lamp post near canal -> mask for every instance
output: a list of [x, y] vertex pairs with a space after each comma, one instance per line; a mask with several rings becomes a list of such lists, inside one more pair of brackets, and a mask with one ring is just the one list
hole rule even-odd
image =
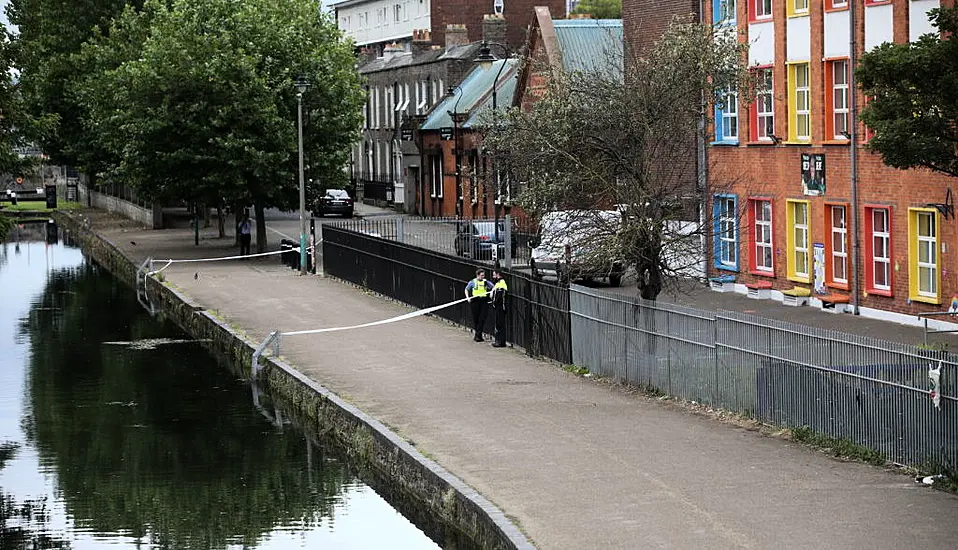
[[300, 232], [300, 271], [301, 275], [307, 275], [307, 246], [306, 211], [304, 165], [303, 136], [302, 111], [302, 100], [304, 92], [307, 90], [310, 84], [304, 76], [299, 76], [294, 84], [297, 91], [298, 123], [298, 166], [299, 188]]
[[[483, 41], [477, 57], [474, 61], [478, 63], [484, 70], [488, 70], [497, 59], [491, 52], [491, 46], [496, 46], [502, 49], [504, 54], [504, 58], [494, 78], [492, 89], [492, 106], [494, 121], [498, 126], [497, 95], [497, 91], [498, 81], [504, 69], [511, 54], [509, 48], [501, 43], [493, 42]], [[496, 184], [496, 194], [494, 204], [494, 224], [495, 246], [499, 246], [499, 225], [498, 227], [500, 205], [502, 204], [502, 191], [498, 168], [495, 163], [495, 159], [493, 159], [493, 174]], [[512, 246], [509, 242], [504, 246]]]

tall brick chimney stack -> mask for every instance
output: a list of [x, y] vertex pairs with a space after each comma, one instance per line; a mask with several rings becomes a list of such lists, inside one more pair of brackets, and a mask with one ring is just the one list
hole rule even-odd
[[[482, 40], [490, 42], [495, 42], [500, 44], [507, 45], [507, 24], [503, 14], [485, 14], [483, 19], [482, 34]], [[501, 55], [499, 52], [497, 55]]]
[[447, 50], [455, 46], [469, 44], [467, 28], [465, 24], [448, 24], [445, 33], [445, 45]]
[[411, 50], [414, 54], [423, 52], [431, 49], [431, 42], [432, 38], [429, 29], [415, 29], [413, 33]]

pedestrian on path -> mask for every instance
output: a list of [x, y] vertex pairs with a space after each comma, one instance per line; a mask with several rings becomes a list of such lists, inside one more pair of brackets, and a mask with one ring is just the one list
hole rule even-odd
[[499, 270], [494, 270], [492, 274], [492, 278], [495, 282], [491, 296], [491, 302], [494, 318], [494, 341], [492, 346], [499, 348], [506, 346], [506, 300], [508, 289], [506, 282]]
[[484, 341], [482, 334], [487, 313], [488, 295], [492, 291], [493, 287], [492, 283], [485, 279], [485, 271], [481, 268], [476, 270], [476, 277], [467, 284], [465, 290], [465, 296], [469, 301], [473, 318], [474, 332], [474, 341], [479, 342]]
[[246, 256], [250, 254], [251, 238], [251, 229], [252, 225], [248, 214], [245, 214], [238, 227], [240, 235], [240, 248], [241, 246], [240, 255]]

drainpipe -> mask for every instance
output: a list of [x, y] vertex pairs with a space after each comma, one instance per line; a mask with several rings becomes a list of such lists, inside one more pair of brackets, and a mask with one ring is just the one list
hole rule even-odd
[[[703, 276], [708, 279], [708, 262], [710, 246], [710, 230], [705, 228], [707, 221], [706, 213], [708, 201], [708, 174], [706, 140], [706, 110], [708, 104], [703, 94], [701, 106], [703, 110], [699, 121], [696, 139], [697, 157], [697, 187], [699, 203], [699, 219], [701, 234], [701, 248], [703, 267]], [[698, 18], [700, 24], [704, 24], [704, 0], [699, 0], [699, 7]]]
[[857, 110], [857, 89], [854, 71], [856, 64], [856, 28], [855, 5], [854, 0], [849, 0], [849, 48], [849, 111], [850, 119], [849, 128], [851, 203], [853, 224], [852, 253], [852, 298], [853, 314], [860, 315], [859, 303], [860, 241], [860, 212], [858, 199], [857, 148], [858, 121]]

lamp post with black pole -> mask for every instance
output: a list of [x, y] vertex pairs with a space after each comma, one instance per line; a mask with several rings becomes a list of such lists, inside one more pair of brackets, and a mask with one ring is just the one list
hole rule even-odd
[[307, 231], [306, 210], [305, 189], [304, 166], [302, 101], [303, 95], [310, 85], [309, 81], [303, 76], [299, 76], [294, 84], [297, 91], [298, 123], [298, 160], [299, 194], [300, 234], [300, 271], [301, 275], [307, 275]]
[[[478, 56], [474, 61], [478, 63], [484, 70], [488, 70], [495, 62], [499, 60], [491, 51], [491, 46], [501, 47], [504, 57], [498, 69], [493, 81], [492, 90], [492, 107], [495, 123], [498, 124], [497, 97], [497, 91], [498, 81], [511, 55], [509, 48], [505, 45], [495, 42], [483, 41], [479, 50]], [[498, 224], [499, 218], [500, 205], [502, 202], [502, 195], [501, 182], [494, 158], [492, 171], [496, 184], [496, 198], [494, 202], [494, 220], [495, 246], [498, 246], [500, 237]], [[511, 243], [507, 243], [506, 246], [511, 246]]]
[[463, 207], [462, 192], [461, 169], [461, 155], [459, 139], [459, 132], [458, 128], [459, 120], [458, 104], [462, 97], [462, 87], [458, 86], [452, 86], [447, 89], [446, 97], [451, 99], [455, 94], [458, 89], [459, 93], [458, 97], [453, 107], [452, 111], [446, 111], [453, 123], [453, 136], [456, 174], [457, 200], [456, 206], [457, 228], [457, 235], [460, 229]]

